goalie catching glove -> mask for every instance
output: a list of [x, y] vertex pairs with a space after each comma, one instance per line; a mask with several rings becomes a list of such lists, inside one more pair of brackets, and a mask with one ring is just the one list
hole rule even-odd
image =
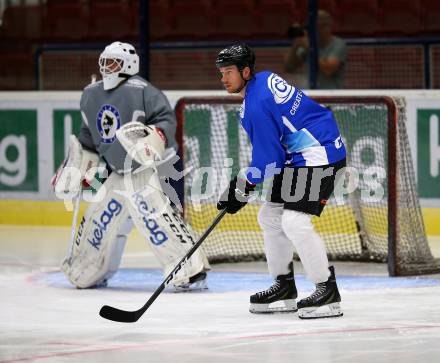
[[155, 162], [161, 160], [165, 150], [166, 142], [166, 138], [162, 130], [150, 125], [145, 125], [140, 122], [132, 121], [124, 125], [116, 131], [116, 137], [124, 148], [130, 157], [141, 165], [149, 167], [154, 166]]
[[226, 209], [227, 213], [234, 214], [236, 213], [247, 204], [250, 198], [250, 192], [254, 191], [256, 185], [249, 182], [245, 179], [235, 177], [235, 178], [231, 180], [229, 187], [223, 192], [217, 204], [217, 209], [220, 210]]

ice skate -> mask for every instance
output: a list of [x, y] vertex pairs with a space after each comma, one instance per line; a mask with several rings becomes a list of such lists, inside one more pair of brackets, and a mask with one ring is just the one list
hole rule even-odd
[[330, 277], [326, 282], [318, 283], [316, 286], [316, 290], [308, 297], [299, 301], [297, 305], [299, 318], [304, 319], [310, 319], [334, 317], [338, 317], [343, 315], [340, 305], [341, 299], [336, 282], [334, 267], [330, 265], [329, 269], [331, 273]]
[[297, 295], [297, 290], [295, 285], [293, 267], [293, 261], [289, 265], [290, 272], [285, 275], [278, 275], [273, 285], [269, 289], [262, 291], [250, 296], [250, 307], [249, 311], [252, 313], [265, 313], [288, 312], [293, 312], [297, 311], [296, 301]]
[[193, 276], [189, 279], [189, 282], [180, 284], [178, 285], [174, 285], [174, 291], [177, 292], [185, 292], [200, 291], [208, 289], [207, 280], [207, 273], [205, 272], [200, 272]]

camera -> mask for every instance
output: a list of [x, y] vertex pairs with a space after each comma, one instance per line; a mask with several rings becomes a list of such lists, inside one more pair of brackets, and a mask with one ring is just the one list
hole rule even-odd
[[287, 36], [290, 38], [293, 38], [300, 37], [304, 36], [307, 29], [307, 26], [302, 26], [292, 25], [288, 28], [287, 32]]

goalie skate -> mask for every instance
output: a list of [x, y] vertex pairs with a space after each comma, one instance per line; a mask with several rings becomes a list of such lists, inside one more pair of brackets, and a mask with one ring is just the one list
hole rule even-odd
[[208, 289], [207, 280], [207, 276], [206, 272], [200, 272], [190, 278], [188, 283], [182, 283], [178, 285], [174, 285], [174, 292], [185, 292], [200, 291]]
[[249, 311], [252, 313], [270, 313], [293, 312], [297, 311], [297, 303], [296, 305], [297, 292], [294, 279], [293, 267], [293, 263], [289, 263], [289, 268], [290, 272], [285, 275], [278, 275], [273, 285], [269, 289], [259, 292], [258, 292], [250, 297], [250, 307]]
[[326, 282], [318, 283], [316, 286], [316, 290], [308, 297], [299, 301], [298, 304], [298, 316], [302, 319], [314, 319], [321, 318], [338, 317], [344, 315], [340, 306], [341, 298], [338, 290], [333, 266], [329, 266], [331, 274], [329, 278]]

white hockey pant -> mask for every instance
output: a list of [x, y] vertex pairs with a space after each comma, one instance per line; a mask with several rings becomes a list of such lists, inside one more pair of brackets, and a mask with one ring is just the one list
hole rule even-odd
[[283, 275], [288, 273], [288, 265], [292, 260], [295, 247], [305, 271], [308, 276], [315, 284], [326, 281], [330, 274], [328, 268], [328, 260], [324, 244], [321, 238], [315, 231], [311, 219], [312, 216], [304, 213], [291, 210], [284, 209], [282, 203], [265, 202], [259, 211], [258, 218], [259, 224], [263, 231], [265, 251], [268, 265], [269, 272], [274, 278], [279, 275]]

